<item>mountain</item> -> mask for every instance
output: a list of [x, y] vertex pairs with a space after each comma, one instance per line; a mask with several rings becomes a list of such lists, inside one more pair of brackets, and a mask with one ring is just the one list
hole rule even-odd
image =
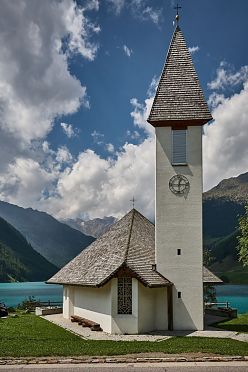
[[203, 194], [203, 225], [204, 239], [206, 240], [216, 238], [225, 237], [235, 231], [238, 226], [238, 216], [243, 215], [245, 210], [244, 206], [248, 201], [248, 172], [238, 176], [223, 180], [215, 187]]
[[222, 180], [217, 186], [203, 194], [203, 225], [204, 247], [210, 250], [215, 260], [211, 267], [211, 270], [226, 281], [234, 283], [248, 283], [248, 268], [243, 268], [237, 257], [237, 236], [238, 220], [239, 216], [243, 215], [245, 211], [245, 205], [248, 204], [248, 172], [238, 176]]
[[219, 199], [230, 201], [241, 204], [247, 203], [248, 199], [248, 171], [247, 173], [242, 174], [237, 177], [234, 177], [227, 179], [222, 180], [219, 184], [210, 190], [204, 193], [204, 200]]
[[[237, 177], [233, 177], [222, 181], [215, 187], [203, 194], [203, 225], [204, 247], [211, 251], [214, 261], [210, 268], [216, 274], [228, 282], [237, 283], [248, 283], [248, 268], [243, 268], [237, 257], [237, 238], [238, 216], [243, 215], [245, 210], [244, 206], [248, 200], [248, 172]], [[84, 221], [80, 219], [62, 221], [73, 227], [87, 234], [97, 237], [103, 233], [116, 220], [112, 217], [105, 217], [102, 219], [97, 218], [89, 221]]]
[[110, 217], [98, 218], [93, 219], [91, 220], [85, 221], [79, 218], [75, 219], [71, 219], [61, 220], [61, 222], [65, 223], [71, 227], [80, 231], [87, 235], [93, 236], [93, 237], [97, 238], [109, 229], [111, 225], [117, 221], [117, 219], [111, 216]]
[[58, 221], [47, 213], [34, 210], [30, 208], [25, 209], [0, 200], [0, 216], [13, 226], [24, 235], [27, 240], [36, 251], [56, 266], [60, 267], [64, 265], [95, 240], [93, 237], [85, 235], [79, 231], [74, 229], [69, 226]]
[[53, 275], [58, 271], [58, 268], [49, 262], [47, 260], [34, 250], [21, 233], [3, 219], [0, 217], [0, 282], [23, 281], [44, 281]]
[[237, 239], [238, 231], [236, 231], [229, 236], [217, 240], [213, 243], [208, 246], [211, 251], [212, 255], [215, 259], [213, 263], [210, 268], [214, 273], [220, 277], [226, 282], [241, 284], [248, 284], [248, 267], [244, 268], [238, 260], [237, 251]]

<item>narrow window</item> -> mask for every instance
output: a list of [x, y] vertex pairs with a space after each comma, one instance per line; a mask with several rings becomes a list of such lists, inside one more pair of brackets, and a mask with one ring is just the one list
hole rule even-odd
[[132, 278], [126, 277], [121, 277], [123, 278], [118, 278], [118, 314], [132, 314]]
[[177, 255], [181, 255], [181, 249], [177, 249]]
[[181, 297], [181, 292], [179, 290], [178, 295], [179, 300]]
[[187, 163], [186, 154], [186, 141], [187, 129], [182, 129], [184, 130], [172, 130], [172, 164], [175, 165], [185, 164]]

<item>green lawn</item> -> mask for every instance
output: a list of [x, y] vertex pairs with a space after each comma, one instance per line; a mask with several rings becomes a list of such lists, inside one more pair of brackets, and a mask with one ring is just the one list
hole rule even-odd
[[201, 352], [228, 355], [248, 355], [248, 344], [230, 339], [220, 339], [192, 337], [177, 337], [161, 342], [113, 341], [86, 341], [71, 333], [41, 318], [30, 314], [20, 316], [16, 318], [0, 319], [0, 357], [43, 356], [75, 356], [79, 355], [100, 356], [105, 356], [129, 354], [134, 353], [155, 352], [174, 353]]
[[216, 327], [227, 330], [239, 332], [244, 333], [248, 333], [248, 313], [240, 315], [237, 318], [222, 322], [216, 323], [213, 325]]

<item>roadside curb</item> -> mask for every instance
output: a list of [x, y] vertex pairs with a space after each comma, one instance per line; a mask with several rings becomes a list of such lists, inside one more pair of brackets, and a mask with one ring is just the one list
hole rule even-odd
[[0, 358], [0, 365], [16, 365], [49, 364], [91, 364], [104, 363], [108, 364], [115, 363], [152, 363], [169, 362], [173, 363], [178, 362], [221, 362], [244, 361], [248, 361], [248, 356], [236, 356], [196, 357], [182, 357], [177, 357], [140, 357], [135, 358], [115, 357], [94, 357], [90, 358], [84, 357], [74, 357], [68, 358], [64, 357], [52, 357], [44, 358], [46, 357], [34, 358], [30, 357], [26, 358]]

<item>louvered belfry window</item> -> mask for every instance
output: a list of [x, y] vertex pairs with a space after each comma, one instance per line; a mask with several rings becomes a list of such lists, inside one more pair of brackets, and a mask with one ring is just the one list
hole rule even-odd
[[172, 164], [175, 165], [186, 164], [187, 162], [186, 151], [187, 133], [187, 129], [182, 129], [184, 130], [172, 130]]
[[118, 278], [118, 314], [132, 314], [132, 278], [126, 277], [122, 277]]

